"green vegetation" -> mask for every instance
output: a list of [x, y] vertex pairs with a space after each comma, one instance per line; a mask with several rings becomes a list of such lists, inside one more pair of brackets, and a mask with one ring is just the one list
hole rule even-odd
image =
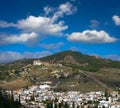
[[14, 99], [13, 95], [9, 96], [7, 94], [6, 96], [4, 92], [3, 94], [1, 90], [0, 93], [0, 108], [20, 108], [21, 106], [20, 102], [18, 101], [14, 101]]

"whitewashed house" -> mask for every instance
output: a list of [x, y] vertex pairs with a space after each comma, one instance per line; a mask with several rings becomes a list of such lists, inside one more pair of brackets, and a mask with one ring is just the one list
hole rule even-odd
[[33, 65], [40, 65], [38, 66], [42, 65], [42, 62], [39, 60], [34, 60], [33, 63]]

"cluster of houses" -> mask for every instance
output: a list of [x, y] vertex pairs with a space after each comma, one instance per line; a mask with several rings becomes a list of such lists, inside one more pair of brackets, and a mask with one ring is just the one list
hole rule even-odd
[[97, 107], [100, 108], [104, 108], [102, 107], [109, 108], [120, 108], [120, 95], [116, 92], [114, 92], [106, 99], [104, 91], [96, 91], [98, 92], [93, 91], [84, 93], [79, 92], [81, 91], [77, 91], [59, 92], [55, 92], [53, 91], [51, 86], [47, 84], [41, 84], [43, 85], [35, 86], [30, 86], [26, 88], [18, 89], [20, 90], [15, 90], [11, 92], [12, 91], [6, 91], [7, 94], [9, 94], [13, 93], [14, 99], [15, 101], [18, 100], [22, 103], [21, 104], [27, 107], [32, 108], [46, 108], [46, 104], [43, 103], [43, 101], [50, 100], [55, 100], [56, 98], [58, 99], [58, 103], [63, 102], [61, 101], [67, 102], [70, 108], [72, 108], [73, 103], [74, 101], [74, 108], [78, 108], [79, 105], [79, 108], [88, 108], [89, 106], [94, 107], [96, 102], [98, 102]]

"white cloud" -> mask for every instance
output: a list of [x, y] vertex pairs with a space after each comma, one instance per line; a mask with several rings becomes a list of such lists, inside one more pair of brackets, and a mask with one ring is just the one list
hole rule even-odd
[[52, 35], [61, 34], [62, 31], [67, 29], [69, 27], [63, 24], [65, 23], [62, 21], [61, 21], [57, 23], [51, 21], [51, 18], [44, 17], [38, 16], [39, 17], [31, 16], [30, 16], [26, 19], [25, 19], [18, 21], [17, 27], [20, 29], [21, 29], [27, 32], [36, 32], [42, 34], [48, 35]]
[[0, 27], [3, 28], [12, 27], [16, 27], [16, 24], [12, 23], [9, 23], [5, 21], [0, 20]]
[[[1, 28], [14, 27], [18, 29], [23, 33], [19, 34], [5, 35], [0, 35], [0, 45], [6, 44], [23, 43], [29, 42], [30, 40], [34, 39], [38, 39], [38, 35], [39, 35], [39, 39], [48, 36], [62, 36], [64, 35], [63, 31], [67, 29], [68, 29], [68, 25], [65, 25], [63, 20], [60, 20], [60, 18], [64, 17], [66, 15], [70, 15], [74, 13], [77, 9], [77, 8], [73, 6], [70, 2], [67, 2], [64, 4], [59, 5], [57, 8], [52, 8], [48, 6], [47, 6], [43, 8], [46, 16], [33, 16], [31, 15], [24, 19], [21, 19], [16, 22], [18, 23], [9, 23], [5, 21], [0, 20], [0, 26]], [[33, 41], [34, 43], [37, 41]], [[53, 46], [55, 45], [50, 45]]]
[[96, 20], [91, 20], [90, 23], [92, 24], [89, 26], [93, 29], [97, 28], [99, 26], [99, 22]]
[[46, 44], [41, 44], [40, 47], [41, 47], [48, 50], [56, 50], [60, 48], [60, 47], [64, 45], [64, 43], [62, 42], [57, 43], [55, 44], [56, 43]]
[[69, 2], [66, 2], [66, 3], [59, 5], [58, 8], [54, 8], [47, 6], [43, 8], [45, 13], [45, 15], [47, 15], [52, 12], [54, 12], [53, 15], [53, 19], [55, 20], [59, 18], [59, 17], [63, 17], [65, 15], [70, 15], [74, 14], [77, 10], [78, 9]]
[[43, 9], [45, 13], [45, 15], [47, 15], [55, 10], [54, 9], [54, 8], [47, 6], [43, 8]]
[[57, 20], [60, 18], [64, 16], [65, 15], [69, 15], [73, 14], [76, 10], [76, 7], [72, 6], [72, 4], [68, 2], [67, 3], [59, 5], [58, 8], [53, 8], [46, 6], [48, 7], [44, 7], [44, 11], [47, 16], [51, 11], [52, 14], [53, 15], [48, 17], [44, 16], [46, 17], [40, 16], [33, 16], [31, 15], [29, 16], [25, 19], [18, 20], [16, 24], [12, 23], [4, 22], [6, 21], [0, 21], [2, 22], [0, 26], [1, 27], [14, 27], [12, 26], [16, 27], [21, 30], [25, 32], [34, 32], [44, 35], [63, 35], [63, 31], [69, 28], [68, 27], [67, 25], [64, 25], [64, 21], [62, 20]]
[[51, 52], [47, 51], [36, 52], [32, 53], [34, 52], [25, 52], [22, 54], [18, 52], [11, 51], [7, 51], [5, 52], [0, 52], [0, 63], [6, 63], [21, 59], [26, 58], [40, 58], [51, 54]]
[[70, 41], [78, 42], [93, 43], [106, 43], [115, 42], [117, 39], [110, 36], [109, 35], [109, 34], [104, 31], [89, 30], [86, 30], [82, 32], [73, 32], [72, 34], [68, 35], [68, 38], [66, 38]]
[[119, 26], [120, 26], [120, 17], [116, 15], [115, 14], [112, 18], [116, 25]]
[[12, 35], [6, 36], [4, 35], [1, 40], [1, 43], [0, 44], [4, 44], [13, 43], [23, 43], [27, 42], [31, 40], [33, 41], [34, 39], [38, 37], [38, 34], [37, 34], [33, 32], [31, 33], [25, 33], [18, 35]]
[[73, 5], [71, 3], [67, 2], [68, 3], [62, 4], [59, 6], [59, 11], [55, 13], [58, 14], [61, 16], [64, 14], [69, 15], [73, 14], [76, 10], [75, 6], [74, 8]]
[[72, 5], [72, 4], [68, 2], [64, 4], [62, 4], [60, 5], [57, 10], [54, 14], [52, 18], [51, 17], [52, 22], [56, 21], [59, 17], [63, 17], [65, 15], [71, 15], [77, 11], [77, 8]]
[[50, 17], [46, 17], [40, 16], [36, 17], [31, 15], [32, 16], [30, 16], [25, 19], [19, 20], [17, 24], [17, 26], [18, 28], [23, 30], [27, 32], [35, 32], [46, 35], [62, 35], [62, 32], [67, 29], [68, 29], [68, 26], [66, 25], [64, 25], [64, 21], [60, 20], [62, 21], [59, 21], [57, 20], [65, 15], [69, 15], [73, 14], [76, 10], [77, 9], [73, 6], [72, 5], [72, 4], [68, 2], [64, 4], [61, 4], [58, 8], [54, 9], [47, 6], [48, 7], [44, 7], [45, 14], [47, 14], [48, 16], [49, 13], [54, 11], [53, 15]]

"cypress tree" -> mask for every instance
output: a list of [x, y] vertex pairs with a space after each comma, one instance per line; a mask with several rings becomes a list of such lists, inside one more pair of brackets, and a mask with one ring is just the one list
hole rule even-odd
[[54, 108], [57, 108], [57, 104], [56, 102]]
[[59, 108], [62, 108], [62, 104], [60, 102], [59, 104]]
[[75, 103], [73, 101], [72, 108], [75, 108]]
[[64, 108], [69, 108], [69, 106], [67, 102], [65, 102]]

